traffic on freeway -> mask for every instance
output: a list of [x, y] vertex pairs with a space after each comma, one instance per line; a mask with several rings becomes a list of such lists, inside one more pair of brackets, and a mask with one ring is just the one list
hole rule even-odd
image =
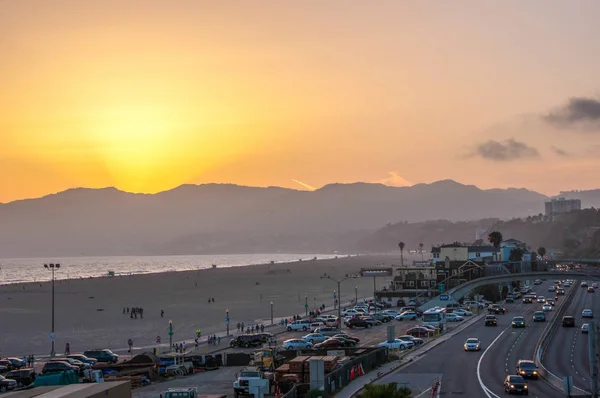
[[[537, 296], [531, 302], [520, 300], [503, 305], [507, 311], [503, 314], [499, 312], [495, 314], [497, 322], [486, 322], [485, 317], [450, 338], [410, 364], [380, 379], [376, 383], [381, 384], [396, 382], [400, 385], [406, 385], [422, 397], [426, 396], [427, 389], [436, 380], [441, 381], [440, 396], [456, 396], [496, 398], [507, 395], [512, 386], [522, 386], [521, 391], [514, 391], [541, 398], [560, 396], [562, 394], [542, 379], [536, 379], [538, 370], [533, 363], [535, 347], [545, 328], [558, 311], [565, 297], [560, 294], [556, 300], [555, 295], [548, 291], [555, 281], [544, 281], [538, 285], [533, 286], [530, 294]], [[543, 311], [542, 306], [547, 303], [537, 301], [538, 294], [555, 301], [551, 311]], [[509, 375], [526, 376], [524, 384], [505, 382]], [[568, 362], [570, 350], [565, 349], [556, 361]], [[544, 321], [534, 321], [534, 313], [540, 311], [544, 313]], [[470, 339], [477, 339], [480, 349], [473, 349], [473, 344], [466, 343]], [[523, 317], [525, 325], [521, 327], [518, 321], [513, 322], [514, 317]]]

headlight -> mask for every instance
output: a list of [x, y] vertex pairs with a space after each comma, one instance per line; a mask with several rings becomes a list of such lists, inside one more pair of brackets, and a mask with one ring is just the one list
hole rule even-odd
[[523, 387], [526, 389], [529, 387], [526, 385]]
[[539, 374], [538, 373], [537, 371], [533, 371], [534, 376], [535, 374]]
[[513, 386], [511, 383], [510, 388], [514, 388], [514, 384]]
[[525, 374], [525, 371], [520, 371], [520, 374]]

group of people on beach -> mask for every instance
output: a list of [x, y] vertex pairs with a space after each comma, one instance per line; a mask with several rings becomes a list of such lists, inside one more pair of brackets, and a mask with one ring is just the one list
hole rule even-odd
[[[259, 330], [264, 333], [264, 324], [258, 324], [260, 325], [256, 325], [246, 326], [246, 333], [252, 333], [260, 331]], [[238, 331], [243, 333], [244, 331], [245, 324], [242, 322], [238, 322], [236, 326]]]
[[[137, 319], [139, 315], [142, 320], [143, 318], [143, 313], [144, 311], [142, 307], [130, 307], [123, 307], [123, 314], [130, 314], [130, 318], [133, 319]], [[161, 312], [161, 316], [162, 318], [162, 314]]]

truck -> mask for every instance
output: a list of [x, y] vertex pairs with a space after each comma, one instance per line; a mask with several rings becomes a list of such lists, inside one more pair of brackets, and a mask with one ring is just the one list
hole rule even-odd
[[246, 396], [250, 394], [249, 387], [249, 380], [258, 380], [269, 379], [269, 391], [274, 382], [273, 378], [271, 376], [267, 377], [260, 369], [253, 367], [245, 367], [238, 375], [236, 381], [233, 382], [234, 394], [235, 398], [242, 396]]

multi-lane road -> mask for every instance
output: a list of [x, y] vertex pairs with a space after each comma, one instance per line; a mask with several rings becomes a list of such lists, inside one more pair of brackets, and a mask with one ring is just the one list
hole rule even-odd
[[[516, 364], [519, 359], [534, 359], [536, 345], [545, 328], [552, 319], [566, 296], [559, 296], [556, 308], [552, 311], [546, 313], [546, 322], [533, 322], [533, 313], [542, 309], [542, 304], [535, 302], [531, 304], [515, 303], [506, 305], [508, 312], [503, 315], [498, 315], [498, 326], [485, 326], [483, 319], [465, 329], [433, 349], [421, 358], [381, 379], [377, 383], [397, 382], [412, 389], [415, 396], [427, 397], [427, 390], [437, 378], [441, 383], [441, 396], [448, 397], [454, 396], [495, 398], [506, 395], [504, 391], [503, 382], [506, 375], [515, 374]], [[554, 357], [546, 357], [546, 363], [566, 363], [570, 365], [571, 343], [574, 339], [573, 334], [581, 333], [578, 327], [567, 332], [570, 337], [568, 346], [557, 333], [551, 344]], [[530, 396], [544, 398], [562, 395], [543, 379], [528, 381]], [[479, 338], [482, 343], [482, 350], [478, 352], [465, 352], [462, 345], [469, 336]], [[579, 317], [588, 299], [579, 291], [572, 306]], [[580, 358], [585, 349], [578, 346], [575, 363], [582, 367], [580, 373], [587, 379], [589, 372], [585, 372], [585, 361]], [[511, 323], [513, 316], [524, 316], [527, 323], [527, 328], [512, 328]], [[549, 296], [548, 288], [552, 285], [552, 281], [547, 281], [533, 289], [538, 295]], [[579, 289], [578, 284], [569, 289]], [[581, 380], [578, 385], [585, 386]], [[582, 340], [580, 336], [575, 340]], [[560, 374], [560, 369], [555, 370]]]

